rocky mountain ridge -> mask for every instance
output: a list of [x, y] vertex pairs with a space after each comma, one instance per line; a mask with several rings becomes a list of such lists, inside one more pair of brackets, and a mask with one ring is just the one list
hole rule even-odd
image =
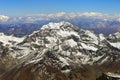
[[0, 55], [4, 53], [6, 54], [3, 56], [1, 56], [0, 61], [0, 79], [3, 80], [97, 80], [103, 73], [105, 74], [109, 72], [110, 73], [115, 73], [120, 74], [120, 47], [118, 43], [119, 43], [120, 36], [119, 38], [119, 32], [109, 36], [107, 38], [102, 34], [97, 35], [92, 32], [88, 30], [86, 30], [80, 29], [67, 22], [61, 22], [57, 23], [50, 23], [46, 25], [45, 25], [39, 30], [34, 32], [30, 35], [26, 36], [24, 40], [23, 41], [9, 47], [4, 51], [2, 51], [5, 46], [1, 44], [1, 50]]

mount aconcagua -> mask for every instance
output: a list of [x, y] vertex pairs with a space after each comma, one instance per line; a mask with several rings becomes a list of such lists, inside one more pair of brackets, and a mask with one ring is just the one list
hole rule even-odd
[[30, 35], [26, 36], [22, 38], [18, 38], [11, 36], [7, 36], [1, 33], [0, 36], [0, 80], [116, 80], [120, 79], [120, 33], [118, 32], [114, 34], [112, 34], [107, 37], [106, 38], [103, 34], [95, 35], [94, 32], [87, 30], [80, 29], [67, 22], [60, 22], [58, 23], [50, 23], [46, 25], [42, 26], [43, 27], [39, 30], [34, 32]]

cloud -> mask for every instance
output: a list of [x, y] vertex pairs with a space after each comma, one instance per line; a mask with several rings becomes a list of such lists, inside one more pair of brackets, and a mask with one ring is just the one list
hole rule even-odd
[[7, 22], [9, 18], [8, 16], [0, 15], [0, 22]]
[[47, 17], [52, 18], [61, 17], [66, 16], [66, 13], [64, 12], [58, 12], [60, 13], [51, 14], [47, 14]]
[[120, 18], [118, 18], [117, 21], [120, 22]]
[[102, 18], [106, 20], [108, 18], [112, 18], [107, 14], [100, 13], [92, 12], [78, 13], [72, 13], [58, 12], [60, 13], [48, 14], [36, 14], [28, 15], [28, 17], [35, 17], [39, 19], [40, 20], [45, 20], [46, 19], [47, 20], [52, 18], [53, 19], [59, 18], [70, 19], [76, 18], [87, 17], [98, 18]]
[[105, 14], [93, 12], [86, 12], [80, 15], [83, 15], [81, 16], [93, 17], [100, 17], [107, 16]]
[[[104, 21], [113, 20], [120, 21], [118, 18], [120, 17], [120, 15], [118, 14], [107, 14], [95, 12], [91, 12], [77, 13], [72, 13], [74, 12], [69, 13], [61, 12], [57, 12], [59, 13], [47, 14], [33, 14], [20, 17], [16, 17], [12, 19], [8, 20], [11, 22], [18, 22], [33, 23], [39, 21], [43, 21], [41, 20], [48, 21], [46, 20], [51, 21], [56, 21], [54, 20], [58, 21], [65, 20], [67, 21], [72, 20], [76, 21], [81, 20], [84, 18], [89, 20], [89, 18], [94, 19], [100, 19]], [[10, 18], [6, 16], [5, 16], [1, 16], [0, 22], [1, 21], [6, 21]]]

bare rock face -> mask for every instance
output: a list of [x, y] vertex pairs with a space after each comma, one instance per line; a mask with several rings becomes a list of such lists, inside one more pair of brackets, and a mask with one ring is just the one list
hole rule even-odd
[[[106, 38], [103, 34], [97, 35], [92, 32], [87, 30], [83, 30], [73, 26], [73, 25], [67, 22], [61, 22], [59, 23], [49, 23], [48, 25], [44, 25], [40, 30], [34, 32], [30, 35], [26, 36], [24, 40], [21, 42], [19, 42], [13, 46], [11, 46], [4, 50], [0, 44], [1, 53], [0, 54], [3, 54], [5, 56], [0, 58], [1, 61], [0, 64], [2, 67], [0, 66], [0, 80], [111, 80], [115, 80], [120, 79], [118, 75], [117, 78], [113, 75], [109, 76], [108, 73], [115, 74], [120, 74], [120, 51], [119, 40], [115, 41], [115, 38], [111, 35]], [[3, 58], [7, 61], [2, 64], [3, 60], [2, 61]], [[113, 35], [118, 36], [118, 33]], [[7, 68], [5, 68], [2, 66], [7, 66]], [[117, 39], [120, 38], [120, 37], [117, 37]], [[106, 77], [110, 77], [109, 79]], [[8, 64], [9, 62], [10, 66]]]

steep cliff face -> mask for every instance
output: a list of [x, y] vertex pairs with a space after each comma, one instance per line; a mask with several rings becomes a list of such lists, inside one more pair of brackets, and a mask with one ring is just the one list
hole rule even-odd
[[[96, 80], [100, 79], [99, 77], [109, 72], [114, 73], [120, 74], [120, 47], [118, 47], [119, 40], [115, 41], [113, 35], [110, 35], [110, 36], [106, 38], [103, 34], [97, 35], [90, 31], [80, 29], [67, 22], [62, 22], [58, 23], [50, 23], [46, 25], [45, 25], [39, 30], [34, 32], [30, 35], [28, 36], [21, 42], [16, 43], [14, 46], [9, 47], [8, 53], [7, 54], [11, 56], [10, 60], [7, 62], [14, 62], [14, 65], [8, 67], [7, 70], [3, 70], [1, 73], [0, 79], [3, 80]], [[5, 60], [8, 59], [5, 56]], [[2, 56], [1, 59], [3, 58]]]

